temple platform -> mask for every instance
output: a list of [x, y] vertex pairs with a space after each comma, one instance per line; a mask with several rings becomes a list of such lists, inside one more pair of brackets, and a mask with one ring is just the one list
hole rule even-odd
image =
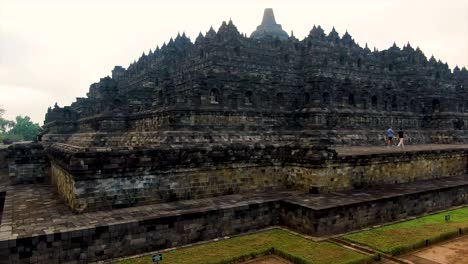
[[[462, 187], [468, 187], [468, 175], [454, 177], [447, 177], [433, 180], [421, 181], [408, 184], [387, 185], [367, 190], [356, 191], [336, 192], [325, 194], [311, 194], [295, 191], [286, 191], [270, 193], [256, 193], [232, 195], [202, 199], [181, 201], [105, 211], [80, 214], [73, 213], [60, 199], [49, 184], [27, 185], [21, 185], [9, 186], [6, 190], [6, 196], [3, 213], [2, 228], [0, 239], [8, 239], [64, 232], [68, 231], [105, 225], [135, 222], [149, 219], [226, 209], [277, 202], [290, 205], [295, 205], [315, 211], [323, 211], [343, 207], [348, 207], [383, 200], [394, 200], [402, 197], [424, 193], [442, 191]], [[339, 232], [327, 232], [327, 234], [337, 233]], [[308, 232], [313, 236], [313, 232]]]
[[468, 175], [402, 184], [392, 185], [366, 190], [351, 192], [334, 192], [326, 194], [311, 194], [295, 191], [288, 191], [225, 196], [203, 199], [191, 200], [80, 214], [74, 214], [59, 198], [49, 184], [7, 186], [5, 203], [0, 235], [0, 258], [2, 263], [54, 263], [80, 260], [88, 262], [168, 248], [196, 242], [258, 230], [271, 226], [281, 225], [299, 232], [314, 236], [326, 236], [433, 212], [468, 203]]
[[[446, 170], [437, 170], [427, 179], [414, 178], [410, 181], [394, 182], [398, 177], [391, 176], [387, 181], [352, 189], [311, 193], [307, 190], [289, 188], [169, 202], [77, 214], [67, 204], [50, 182], [31, 184], [15, 184], [4, 169], [0, 174], [0, 193], [5, 193], [0, 230], [0, 263], [53, 263], [97, 261], [179, 246], [220, 237], [236, 235], [273, 226], [282, 226], [304, 234], [321, 238], [367, 227], [404, 219], [468, 204], [468, 173], [462, 173], [459, 167], [463, 165], [467, 145], [425, 145], [421, 146], [409, 146], [403, 149], [380, 147], [358, 147], [336, 148], [338, 155], [335, 164], [340, 161], [353, 166], [356, 170], [370, 158], [375, 166], [384, 166], [388, 163], [409, 163], [412, 159], [428, 160], [425, 166], [432, 167], [431, 161], [436, 155], [445, 161], [457, 156], [456, 166], [448, 166]], [[369, 175], [382, 172], [369, 171]], [[338, 168], [329, 166], [331, 172]], [[327, 175], [332, 178], [340, 175]], [[450, 173], [439, 174], [446, 171]]]
[[[306, 144], [276, 144], [255, 142], [242, 144], [167, 145], [147, 146], [137, 148], [127, 147], [86, 148], [60, 143], [55, 143], [45, 149], [50, 165], [48, 177], [72, 210], [79, 213], [83, 213], [185, 200], [193, 200], [220, 196], [256, 192], [278, 192], [285, 189], [307, 192], [313, 188], [317, 193], [356, 190], [389, 184], [404, 183], [465, 174], [468, 155], [468, 147], [464, 145], [451, 146], [447, 145], [409, 146], [403, 149], [380, 147], [357, 147], [330, 149], [320, 145]], [[18, 173], [18, 178], [28, 178]]]

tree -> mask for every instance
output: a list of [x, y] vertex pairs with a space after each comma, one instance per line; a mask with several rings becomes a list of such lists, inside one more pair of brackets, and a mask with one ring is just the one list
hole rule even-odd
[[30, 118], [29, 116], [17, 116], [16, 119], [16, 123], [13, 127], [8, 133], [15, 136], [20, 136], [25, 140], [30, 141], [28, 140], [33, 140], [35, 139], [37, 134], [39, 133], [41, 128], [38, 123], [33, 123]]
[[14, 122], [9, 120], [4, 119], [3, 116], [5, 112], [1, 105], [0, 107], [0, 134], [6, 133], [8, 130], [10, 128], [14, 126]]

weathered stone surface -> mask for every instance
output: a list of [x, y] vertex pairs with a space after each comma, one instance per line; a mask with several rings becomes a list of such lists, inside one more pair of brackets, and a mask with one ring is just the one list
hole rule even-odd
[[338, 155], [326, 148], [292, 145], [284, 146], [251, 144], [238, 144], [186, 146], [160, 146], [152, 148], [113, 148], [109, 147], [93, 148], [84, 148], [56, 143], [46, 148], [51, 162], [50, 178], [72, 209], [78, 212], [91, 211], [181, 200], [185, 200], [240, 193], [271, 191], [290, 189], [307, 191], [313, 186], [321, 193], [342, 190], [352, 190], [375, 187], [380, 185], [410, 182], [465, 174], [468, 160], [468, 150], [464, 148], [453, 149], [427, 150], [374, 154]]
[[7, 146], [1, 145], [0, 146], [0, 170], [3, 169], [8, 168], [8, 163], [7, 159], [8, 151]]
[[312, 196], [303, 194], [292, 198], [285, 198], [282, 202], [280, 217], [280, 223], [302, 233], [318, 236], [342, 233], [378, 224], [401, 220], [406, 218], [449, 208], [455, 205], [463, 205], [468, 203], [468, 185], [457, 185], [456, 183], [460, 178], [447, 178], [429, 181], [420, 181], [416, 183], [383, 186], [363, 191], [351, 191]]
[[451, 176], [462, 175], [467, 174], [468, 150], [440, 150], [436, 151], [430, 150], [425, 150], [409, 152], [402, 152], [379, 154], [342, 155], [319, 166], [311, 166], [307, 164], [296, 166], [290, 166], [285, 173], [287, 176], [287, 184], [289, 184], [295, 189], [307, 191], [312, 186], [318, 186], [321, 192], [327, 192], [341, 190], [353, 190], [367, 188], [371, 188], [387, 184], [405, 183], [423, 180]]
[[162, 146], [151, 148], [82, 148], [56, 143], [46, 148], [51, 162], [50, 178], [72, 209], [78, 212], [133, 206], [143, 204], [167, 202], [257, 191], [281, 190], [287, 187], [287, 169], [295, 162], [306, 163], [311, 166], [317, 166], [332, 158], [336, 153], [325, 148], [316, 147], [259, 145], [238, 144], [186, 146]]
[[[27, 186], [18, 186], [16, 191], [7, 195], [5, 218], [10, 228], [7, 235], [0, 237], [0, 263], [34, 262], [41, 263], [61, 263], [69, 261], [79, 261], [90, 262], [167, 248], [225, 236], [230, 236], [271, 226], [282, 225], [297, 231], [316, 236], [335, 234], [389, 221], [398, 220], [467, 203], [468, 180], [467, 176], [458, 176], [398, 185], [389, 185], [371, 190], [312, 195], [301, 192], [283, 192], [251, 193], [244, 195], [232, 195], [205, 199], [159, 204], [101, 212], [78, 214], [73, 214], [62, 207], [51, 207], [49, 202], [42, 208], [36, 204], [32, 205], [25, 201], [29, 199], [36, 203], [40, 202], [36, 191], [30, 190], [30, 196], [21, 196]], [[21, 206], [12, 208], [13, 201]], [[50, 195], [50, 190], [38, 190]], [[11, 196], [15, 196], [18, 200], [14, 201]]]
[[42, 145], [38, 143], [24, 143], [20, 144], [14, 144], [9, 147], [7, 156], [10, 179], [17, 183], [26, 183], [43, 182], [47, 173], [47, 168], [48, 164], [46, 156]]

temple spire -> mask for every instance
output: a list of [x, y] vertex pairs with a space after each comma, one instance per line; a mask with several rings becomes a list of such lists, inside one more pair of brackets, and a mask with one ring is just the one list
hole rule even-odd
[[273, 9], [271, 8], [266, 8], [264, 11], [264, 13], [261, 25], [266, 26], [275, 26], [276, 24], [275, 18], [274, 16]]
[[282, 28], [280, 24], [277, 24], [274, 16], [273, 9], [271, 8], [265, 8], [261, 24], [257, 27], [255, 31], [251, 33], [251, 38], [258, 38], [256, 39], [262, 38], [268, 36], [278, 38], [282, 40], [285, 40], [289, 38], [289, 36]]

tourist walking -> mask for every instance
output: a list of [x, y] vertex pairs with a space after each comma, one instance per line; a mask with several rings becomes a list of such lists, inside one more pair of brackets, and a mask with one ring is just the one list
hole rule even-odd
[[401, 127], [397, 133], [398, 133], [399, 142], [397, 146], [397, 147], [401, 147], [404, 148], [404, 133]]
[[388, 147], [392, 146], [393, 142], [394, 132], [392, 128], [390, 126], [389, 130], [388, 128], [386, 132], [387, 142], [387, 147]]

